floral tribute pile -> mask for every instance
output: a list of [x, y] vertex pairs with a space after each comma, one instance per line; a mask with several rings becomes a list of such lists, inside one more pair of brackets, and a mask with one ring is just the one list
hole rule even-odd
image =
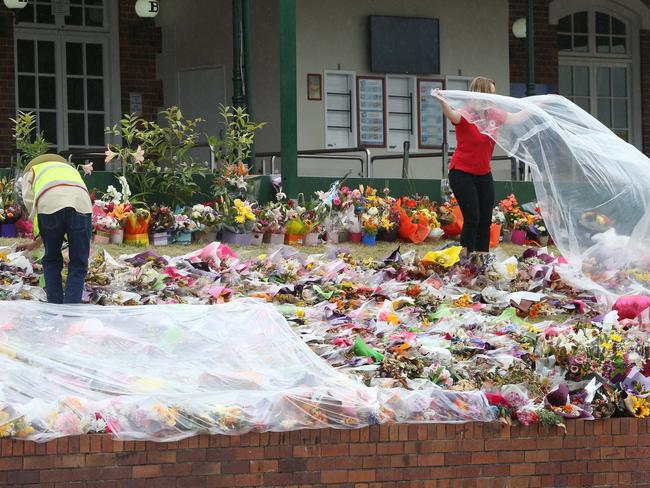
[[[650, 355], [648, 307], [637, 300], [622, 301], [612, 310], [603, 310], [592, 296], [569, 287], [560, 277], [563, 262], [543, 249], [529, 249], [519, 257], [494, 254], [491, 260], [460, 262], [458, 247], [443, 245], [421, 256], [396, 250], [384, 259], [356, 259], [346, 248], [331, 246], [325, 254], [307, 255], [292, 247], [273, 247], [268, 254], [240, 260], [227, 245], [214, 243], [182, 257], [168, 258], [149, 251], [116, 259], [102, 251], [92, 258], [83, 300], [93, 305], [164, 305], [160, 307], [99, 307], [62, 315], [34, 302], [2, 302], [0, 325], [1, 378], [0, 435], [43, 439], [92, 431], [111, 432], [121, 438], [173, 439], [200, 433], [235, 433], [302, 428], [351, 427], [387, 422], [433, 422], [494, 421], [564, 425], [566, 419], [595, 419], [613, 416], [650, 417]], [[0, 300], [43, 300], [40, 264], [10, 249], [0, 249]], [[247, 307], [262, 306], [276, 328], [263, 336], [270, 344], [263, 354], [244, 335], [258, 336], [262, 321], [256, 319], [232, 328], [241, 331], [222, 342], [219, 322], [203, 322], [181, 305], [177, 315], [165, 306], [173, 304], [205, 305], [222, 304], [209, 310], [196, 306], [200, 316], [221, 316], [223, 307], [241, 307], [242, 299]], [[97, 365], [95, 358], [109, 351], [118, 363], [114, 369]], [[190, 358], [194, 369], [150, 366]], [[56, 346], [40, 349], [28, 341], [40, 335], [53, 339]], [[75, 361], [75, 353], [92, 359], [92, 367]], [[315, 365], [296, 374], [294, 368], [296, 362]], [[266, 371], [283, 371], [279, 378], [265, 378]], [[187, 356], [198, 340], [197, 333], [205, 344]], [[219, 357], [227, 350], [228, 373]], [[275, 337], [284, 337], [292, 347], [277, 343]], [[120, 315], [132, 313], [132, 320], [121, 320]], [[292, 339], [311, 349], [299, 349]]]

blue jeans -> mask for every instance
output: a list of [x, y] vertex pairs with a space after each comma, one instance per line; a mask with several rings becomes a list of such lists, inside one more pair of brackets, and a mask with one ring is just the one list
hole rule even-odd
[[[91, 215], [78, 213], [74, 208], [67, 207], [52, 214], [38, 214], [40, 234], [46, 251], [42, 260], [48, 303], [67, 304], [81, 303], [82, 294], [87, 273], [92, 231], [91, 226]], [[63, 267], [62, 247], [66, 234], [69, 245], [69, 256], [68, 275], [64, 294], [61, 274]]]

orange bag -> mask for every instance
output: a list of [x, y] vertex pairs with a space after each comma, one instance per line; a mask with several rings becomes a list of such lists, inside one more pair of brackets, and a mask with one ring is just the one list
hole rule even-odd
[[499, 246], [502, 226], [500, 224], [492, 223], [490, 229], [490, 242], [489, 246], [492, 248], [495, 248]]
[[[423, 242], [430, 235], [430, 230], [427, 219], [424, 217], [425, 223], [421, 223], [423, 217], [416, 213], [413, 218], [409, 217], [405, 210], [401, 206], [401, 201], [397, 205], [399, 210], [400, 220], [398, 234], [401, 239], [417, 244]], [[417, 224], [413, 221], [417, 217]]]
[[462, 213], [458, 205], [454, 205], [452, 208], [452, 212], [454, 216], [454, 221], [450, 224], [442, 228], [447, 237], [454, 237], [459, 235], [462, 231], [464, 219], [463, 218]]

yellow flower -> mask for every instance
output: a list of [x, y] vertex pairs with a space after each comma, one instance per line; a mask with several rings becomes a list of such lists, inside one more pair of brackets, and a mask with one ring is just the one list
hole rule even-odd
[[305, 314], [305, 311], [301, 309], [298, 309], [296, 312], [296, 317], [300, 318], [304, 318]]
[[634, 415], [638, 418], [645, 418], [650, 416], [650, 409], [647, 399], [635, 396], [632, 397]]
[[255, 219], [255, 215], [253, 213], [249, 212], [247, 212], [246, 214], [245, 212], [245, 217], [247, 220], [254, 221]]
[[612, 349], [613, 346], [611, 342], [609, 341], [602, 343], [601, 346], [604, 350], [608, 351]]
[[242, 215], [237, 215], [234, 219], [235, 223], [242, 224], [244, 223], [245, 219], [246, 218]]
[[621, 342], [622, 340], [622, 336], [613, 332], [610, 335], [610, 339], [614, 342]]

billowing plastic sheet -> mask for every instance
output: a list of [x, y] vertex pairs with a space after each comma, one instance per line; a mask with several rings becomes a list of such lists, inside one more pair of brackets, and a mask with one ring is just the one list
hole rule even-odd
[[222, 305], [161, 305], [150, 307], [59, 306], [26, 301], [0, 302], [0, 435], [39, 441], [92, 432], [110, 432], [118, 439], [171, 441], [199, 434], [239, 434], [251, 431], [284, 431], [305, 428], [354, 428], [383, 422], [443, 422], [492, 421], [495, 417], [483, 393], [446, 391], [434, 386], [414, 392], [399, 388], [369, 387], [345, 373], [336, 370], [315, 354], [291, 329], [282, 315], [271, 305], [250, 298]]
[[[557, 95], [545, 95], [518, 99], [502, 96], [460, 91], [443, 91], [445, 99], [483, 132], [493, 138], [506, 152], [530, 166], [542, 214], [553, 239], [571, 266], [563, 271], [564, 277], [575, 285], [592, 290], [610, 303], [619, 295], [650, 294], [650, 159], [615, 134], [589, 114], [567, 99]], [[499, 126], [504, 111], [509, 114], [504, 124]]]

